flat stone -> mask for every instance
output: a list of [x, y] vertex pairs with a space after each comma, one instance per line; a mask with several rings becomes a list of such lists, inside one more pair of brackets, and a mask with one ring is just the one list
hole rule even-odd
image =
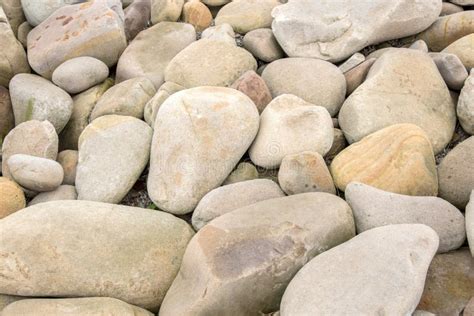
[[469, 75], [465, 67], [457, 56], [453, 54], [443, 53], [430, 53], [430, 57], [432, 58], [445, 82], [450, 89], [458, 91], [462, 89], [465, 81]]
[[199, 87], [178, 92], [169, 97], [161, 106], [156, 119], [152, 145], [150, 167], [147, 187], [149, 196], [160, 209], [176, 214], [185, 214], [191, 212], [205, 194], [217, 187], [224, 181], [239, 161], [255, 138], [259, 125], [258, 111], [252, 101], [242, 93], [234, 89], [218, 87]]
[[162, 85], [161, 85], [157, 92], [146, 104], [144, 110], [144, 118], [147, 123], [153, 128], [157, 113], [162, 104], [173, 94], [180, 91], [186, 89], [179, 85], [172, 82], [166, 82]]
[[182, 220], [160, 211], [87, 201], [54, 201], [35, 205], [17, 212], [1, 220], [0, 225], [2, 236], [0, 243], [0, 250], [5, 256], [0, 257], [0, 267], [11, 267], [3, 272], [3, 280], [0, 284], [0, 292], [12, 295], [56, 297], [92, 297], [97, 296], [112, 297], [156, 312], [178, 271], [186, 246], [193, 235], [192, 228]]
[[470, 196], [470, 200], [466, 207], [465, 213], [466, 219], [466, 226], [467, 238], [470, 249], [473, 256], [474, 258], [474, 191], [473, 189]]
[[231, 88], [238, 90], [246, 95], [253, 101], [257, 108], [260, 114], [265, 108], [272, 100], [272, 96], [270, 91], [264, 80], [253, 70], [250, 70], [245, 73], [231, 85]]
[[275, 198], [284, 197], [285, 195], [278, 185], [273, 181], [265, 179], [257, 179], [255, 180], [245, 181], [223, 186], [215, 189], [211, 191], [202, 198], [196, 207], [193, 213], [192, 220], [193, 227], [197, 231], [216, 218], [243, 207], [262, 201]]
[[85, 128], [79, 139], [79, 154], [75, 182], [79, 200], [87, 200], [111, 203], [119, 203], [133, 186], [140, 176], [149, 161], [151, 141], [153, 132], [149, 125], [138, 119], [130, 116], [106, 115], [95, 120]]
[[223, 185], [226, 185], [236, 183], [243, 181], [258, 179], [259, 175], [257, 170], [255, 166], [252, 164], [248, 162], [242, 162], [237, 165], [237, 167], [232, 172], [226, 179], [223, 183]]
[[376, 228], [363, 233], [343, 244], [319, 255], [303, 267], [296, 275], [290, 283], [283, 296], [280, 312], [282, 316], [295, 315], [340, 315], [345, 314], [352, 315], [363, 314], [410, 315], [415, 309], [423, 290], [424, 282], [429, 265], [438, 247], [438, 237], [432, 229], [424, 225], [416, 224], [405, 224], [403, 225], [392, 225]]
[[184, 3], [184, 0], [151, 0], [151, 20], [152, 24], [156, 24], [160, 22], [176, 22], [179, 18], [181, 14]]
[[58, 153], [57, 160], [62, 167], [64, 171], [64, 178], [62, 184], [71, 185], [75, 185], [76, 172], [78, 160], [78, 150], [65, 150]]
[[470, 70], [472, 71], [463, 86], [459, 98], [457, 106], [457, 115], [460, 123], [464, 131], [465, 131], [471, 135], [474, 135], [474, 102], [472, 101], [474, 97], [474, 71]]
[[323, 156], [330, 150], [333, 140], [333, 124], [330, 116], [328, 112], [324, 107], [314, 105], [303, 100], [293, 95], [285, 94], [276, 98], [266, 107], [261, 116], [260, 123], [260, 128], [256, 138], [249, 151], [249, 155], [253, 163], [264, 168], [270, 169], [279, 167], [284, 157], [291, 154], [295, 154], [304, 151], [312, 151], [317, 152]]
[[186, 250], [180, 272], [166, 295], [160, 310], [160, 315], [203, 315], [211, 311], [216, 314], [243, 315], [267, 314], [277, 310], [284, 290], [297, 271], [309, 260], [322, 252], [346, 241], [354, 236], [354, 224], [350, 208], [343, 200], [336, 196], [324, 193], [309, 193], [267, 200], [250, 205], [219, 217], [201, 229], [191, 241]]
[[57, 189], [47, 192], [43, 192], [37, 195], [29, 202], [28, 207], [36, 204], [48, 202], [52, 201], [71, 200], [77, 200], [77, 193], [74, 186], [70, 185], [60, 185]]
[[276, 40], [271, 29], [267, 28], [259, 28], [261, 29], [256, 29], [249, 32], [244, 36], [243, 41], [244, 48], [253, 54], [256, 58], [268, 63], [283, 58], [285, 54], [280, 46]]
[[431, 144], [425, 132], [414, 124], [398, 124], [383, 129], [364, 138], [360, 141], [349, 146], [335, 157], [330, 166], [330, 170], [336, 186], [344, 192], [350, 182], [357, 181], [377, 188], [382, 190], [405, 195], [424, 196], [436, 196], [438, 192], [438, 180], [435, 160]]
[[25, 196], [22, 189], [13, 181], [9, 179], [4, 177], [0, 177], [0, 220], [15, 212], [25, 207], [26, 203]]
[[448, 202], [440, 198], [433, 197], [408, 196], [387, 192], [361, 183], [353, 182], [346, 187], [345, 194], [345, 198], [353, 210], [357, 231], [360, 233], [381, 226], [396, 224], [423, 224], [429, 226], [438, 234], [440, 241], [438, 252], [441, 253], [446, 252], [460, 248], [465, 241], [466, 233], [464, 216], [458, 209]]
[[124, 11], [125, 20], [124, 21], [124, 27], [127, 41], [132, 41], [139, 33], [147, 28], [148, 24], [151, 19], [151, 0], [139, 0], [137, 1], [133, 1]]

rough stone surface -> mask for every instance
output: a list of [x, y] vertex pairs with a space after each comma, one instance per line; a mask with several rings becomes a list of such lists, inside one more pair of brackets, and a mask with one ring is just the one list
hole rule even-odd
[[74, 186], [70, 185], [61, 185], [56, 189], [52, 191], [48, 192], [43, 192], [37, 195], [29, 202], [28, 206], [30, 206], [41, 203], [53, 201], [68, 200], [77, 200], [77, 193]]
[[471, 69], [471, 73], [464, 84], [460, 94], [457, 106], [457, 115], [461, 125], [464, 130], [471, 135], [474, 135], [474, 75], [474, 71]]
[[246, 72], [238, 79], [232, 84], [231, 88], [238, 90], [246, 95], [253, 101], [257, 108], [260, 114], [265, 108], [272, 100], [272, 96], [270, 91], [264, 80], [253, 70], [250, 70]]
[[0, 219], [1, 219], [25, 207], [26, 203], [25, 196], [21, 188], [13, 181], [4, 177], [0, 177]]

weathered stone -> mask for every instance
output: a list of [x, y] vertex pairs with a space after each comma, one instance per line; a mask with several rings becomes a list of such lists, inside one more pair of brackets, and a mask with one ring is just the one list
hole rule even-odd
[[429, 51], [429, 49], [426, 43], [422, 40], [417, 40], [409, 46], [408, 47], [409, 49], [413, 49], [421, 51], [425, 53], [428, 53]]
[[259, 121], [258, 111], [252, 101], [242, 93], [234, 89], [218, 87], [199, 87], [178, 92], [169, 97], [161, 106], [156, 119], [151, 153], [150, 170], [148, 177], [148, 194], [155, 204], [161, 209], [176, 214], [185, 214], [191, 212], [203, 196], [223, 182], [247, 150], [254, 139], [258, 129]]
[[376, 58], [369, 58], [359, 65], [348, 71], [344, 74], [346, 81], [347, 88], [346, 91], [346, 95], [348, 96], [354, 92], [365, 80], [372, 66], [376, 60]]
[[440, 16], [444, 16], [453, 14], [461, 12], [465, 11], [464, 10], [462, 7], [449, 2], [443, 2], [442, 7], [442, 12], [441, 10]]
[[154, 127], [154, 123], [156, 118], [156, 116], [160, 107], [166, 100], [171, 95], [184, 89], [185, 88], [181, 86], [172, 82], [166, 82], [162, 85], [161, 85], [156, 94], [149, 100], [145, 106], [144, 111], [144, 118], [147, 123], [152, 127]]
[[473, 100], [474, 96], [474, 72], [472, 69], [470, 74], [463, 86], [459, 98], [457, 106], [457, 115], [463, 130], [472, 135], [474, 135], [474, 104]]
[[181, 14], [184, 3], [184, 0], [151, 0], [151, 20], [154, 25], [160, 22], [164, 22], [168, 21], [172, 22], [176, 22], [179, 18]]
[[133, 40], [139, 33], [147, 28], [148, 24], [151, 19], [151, 0], [136, 0], [124, 10], [125, 20], [124, 25], [126, 37], [128, 41]]
[[340, 68], [341, 72], [345, 73], [356, 67], [365, 61], [365, 57], [363, 54], [359, 53], [355, 53], [343, 63], [340, 65], [339, 66], [339, 70]]
[[462, 89], [464, 83], [468, 76], [468, 73], [466, 69], [459, 58], [455, 54], [441, 53], [430, 53], [430, 57], [432, 58], [445, 82], [450, 89], [458, 91]]
[[52, 191], [47, 192], [43, 192], [37, 195], [29, 202], [28, 207], [36, 204], [48, 202], [52, 201], [69, 200], [77, 200], [77, 193], [74, 186], [70, 185], [61, 185], [56, 189]]
[[201, 35], [202, 40], [203, 39], [207, 39], [226, 42], [227, 43], [236, 46], [235, 34], [233, 30], [231, 25], [225, 23], [217, 26], [210, 27], [203, 31]]
[[261, 114], [265, 108], [272, 100], [272, 96], [268, 87], [263, 79], [253, 70], [250, 70], [246, 72], [238, 79], [232, 84], [231, 88], [238, 90], [246, 95], [253, 101], [257, 108]]
[[280, 312], [282, 316], [297, 315], [357, 315], [362, 313], [369, 315], [383, 314], [388, 315], [410, 315], [415, 309], [423, 290], [424, 282], [429, 265], [438, 247], [438, 237], [432, 229], [424, 225], [416, 224], [407, 224], [403, 225], [392, 225], [376, 228], [363, 233], [343, 244], [319, 255], [303, 267], [292, 280], [286, 290], [282, 299]]
[[74, 150], [65, 150], [58, 153], [57, 160], [62, 167], [64, 171], [64, 175], [63, 184], [70, 185], [74, 185], [75, 183], [77, 163], [78, 161], [78, 151]]
[[196, 31], [201, 32], [210, 26], [213, 21], [213, 17], [208, 7], [198, 0], [193, 0], [184, 4], [182, 14], [182, 18], [184, 22], [189, 23], [195, 27]]
[[4, 177], [0, 177], [0, 219], [1, 219], [25, 207], [26, 203], [25, 196], [21, 188], [14, 182]]
[[221, 216], [202, 228], [191, 241], [186, 250], [180, 272], [166, 295], [160, 310], [160, 315], [205, 315], [209, 314], [248, 315], [266, 314], [278, 309], [281, 297], [287, 285], [298, 270], [307, 262], [320, 253], [348, 240], [354, 236], [354, 224], [350, 208], [341, 198], [325, 193], [309, 193], [262, 201]]
[[258, 179], [259, 175], [257, 170], [255, 166], [252, 164], [247, 162], [243, 162], [238, 164], [234, 171], [229, 175], [223, 183], [223, 185], [225, 185], [251, 180]]
[[243, 44], [246, 49], [253, 54], [256, 58], [261, 60], [265, 62], [272, 62], [279, 59], [283, 58], [285, 55], [273, 34], [272, 30], [268, 28], [261, 28], [249, 32], [244, 36], [243, 40]]
[[474, 66], [474, 59], [472, 56], [474, 53], [474, 37], [473, 33], [463, 37], [457, 40], [441, 51], [444, 53], [453, 54], [457, 56], [461, 61], [464, 66], [470, 71]]
[[463, 316], [473, 316], [474, 314], [474, 296], [473, 296], [466, 306], [463, 313]]
[[[4, 88], [5, 87], [0, 86], [0, 148], [4, 138], [8, 133], [8, 132], [15, 127], [14, 116], [11, 101], [10, 95], [8, 89]], [[1, 153], [0, 156], [1, 158]]]

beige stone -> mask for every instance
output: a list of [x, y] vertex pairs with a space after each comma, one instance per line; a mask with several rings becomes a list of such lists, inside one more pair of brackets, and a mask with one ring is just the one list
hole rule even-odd
[[474, 54], [474, 34], [470, 34], [459, 39], [454, 42], [441, 51], [444, 53], [453, 54], [457, 56], [461, 61], [464, 66], [470, 71], [474, 66], [474, 57], [471, 56]]
[[77, 200], [77, 193], [74, 186], [68, 185], [61, 185], [56, 189], [52, 191], [40, 193], [33, 198], [28, 204], [29, 207], [36, 204], [43, 203], [52, 201], [69, 200]]
[[[14, 117], [9, 90], [1, 86], [0, 87], [0, 148], [4, 138], [10, 130], [14, 128], [15, 124]], [[0, 156], [1, 158], [1, 153]]]
[[272, 96], [270, 91], [264, 80], [253, 70], [250, 70], [246, 72], [238, 79], [230, 87], [240, 91], [246, 95], [253, 101], [257, 108], [260, 114], [265, 108], [272, 100]]
[[151, 0], [151, 20], [154, 25], [160, 22], [167, 22], [165, 21], [175, 22], [179, 19], [184, 5], [184, 0]]
[[181, 86], [172, 82], [166, 82], [162, 85], [161, 85], [157, 92], [146, 104], [144, 110], [144, 118], [147, 123], [152, 127], [154, 127], [154, 123], [156, 118], [156, 116], [160, 107], [171, 95], [184, 89], [185, 88]]
[[0, 177], [0, 219], [1, 219], [25, 207], [26, 203], [25, 196], [21, 188], [16, 183], [11, 180], [4, 177]]
[[243, 181], [258, 179], [259, 175], [257, 170], [255, 166], [252, 164], [248, 162], [243, 162], [238, 164], [234, 171], [227, 177], [223, 184], [224, 185], [226, 185]]
[[185, 3], [183, 7], [182, 16], [183, 21], [192, 25], [193, 25], [197, 32], [201, 32], [210, 26], [213, 20], [212, 15], [208, 7], [198, 0], [194, 0]]
[[75, 183], [77, 163], [78, 161], [78, 150], [65, 150], [58, 153], [57, 160], [62, 167], [64, 171], [64, 175], [63, 184], [70, 185], [74, 185]]

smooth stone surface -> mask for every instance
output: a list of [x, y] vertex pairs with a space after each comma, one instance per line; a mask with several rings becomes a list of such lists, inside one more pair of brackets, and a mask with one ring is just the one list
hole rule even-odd
[[17, 35], [17, 31], [19, 26], [25, 21], [25, 15], [24, 17], [23, 9], [21, 4], [21, 0], [1, 0], [0, 2], [7, 18], [11, 26], [12, 30], [15, 35]]
[[19, 74], [12, 79], [9, 86], [16, 125], [29, 120], [40, 120], [38, 121], [48, 120], [55, 128], [57, 133], [62, 131], [71, 116], [73, 109], [73, 101], [69, 94], [49, 81], [39, 76], [30, 74]]
[[439, 71], [447, 85], [450, 89], [458, 91], [462, 89], [465, 81], [469, 75], [465, 67], [457, 56], [453, 54], [443, 53], [430, 53], [430, 56], [433, 60], [438, 68]]
[[256, 167], [252, 164], [248, 162], [242, 162], [237, 165], [237, 167], [232, 172], [226, 179], [222, 185], [226, 185], [236, 183], [243, 181], [258, 179], [259, 175]]
[[343, 150], [347, 147], [347, 142], [341, 130], [337, 128], [334, 128], [334, 135], [333, 144], [330, 150], [326, 155], [325, 157], [327, 161], [331, 161]]
[[199, 87], [178, 92], [169, 97], [162, 105], [159, 111], [155, 122], [147, 187], [149, 196], [160, 209], [176, 214], [185, 214], [191, 212], [204, 195], [221, 184], [234, 168], [255, 138], [259, 125], [258, 111], [252, 101], [242, 93], [234, 89], [218, 87]]
[[118, 83], [136, 77], [145, 77], [151, 80], [157, 89], [164, 83], [165, 69], [173, 58], [182, 50], [195, 41], [196, 37], [196, 33], [192, 25], [183, 23], [164, 22], [140, 32], [125, 50], [118, 61], [116, 79]]
[[464, 131], [465, 131], [471, 135], [474, 135], [474, 71], [472, 70], [464, 85], [461, 91], [458, 102], [457, 107], [457, 115], [460, 123]]
[[464, 10], [462, 7], [449, 2], [443, 2], [442, 9], [440, 16], [444, 16], [453, 14], [458, 13], [464, 11]]
[[144, 119], [153, 129], [156, 118], [156, 116], [161, 106], [166, 100], [168, 98], [173, 94], [182, 90], [185, 88], [175, 83], [170, 82], [166, 82], [162, 85], [161, 85], [157, 92], [146, 104], [144, 110]]
[[304, 151], [312, 151], [317, 152], [323, 156], [330, 150], [333, 140], [333, 124], [330, 116], [328, 112], [324, 107], [315, 105], [307, 102], [293, 95], [285, 94], [276, 98], [266, 107], [261, 116], [260, 121], [260, 128], [256, 138], [249, 151], [250, 158], [254, 164], [268, 169], [277, 168], [281, 163], [284, 157], [291, 154], [295, 154]]
[[108, 115], [98, 118], [86, 127], [79, 139], [79, 153], [75, 184], [79, 200], [87, 200], [111, 203], [119, 203], [133, 186], [140, 176], [149, 160], [151, 141], [153, 132], [149, 125], [138, 119], [130, 116]]
[[10, 295], [0, 294], [0, 312], [8, 305], [16, 301], [23, 299], [27, 298], [26, 297], [16, 296]]
[[391, 1], [383, 0], [361, 1], [343, 0], [335, 2], [328, 1], [299, 0], [301, 1], [291, 1], [273, 10], [272, 14], [274, 18], [272, 28], [277, 39], [287, 54], [292, 57], [308, 57], [337, 62], [345, 59], [369, 45], [416, 34], [428, 28], [438, 17], [441, 11], [442, 0], [430, 0], [413, 2], [412, 0], [403, 0]]
[[46, 19], [53, 13], [58, 9], [64, 6], [78, 3], [85, 2], [84, 0], [21, 0], [21, 4], [26, 18], [28, 23], [34, 27], [38, 25]]
[[262, 77], [267, 84], [274, 98], [283, 94], [293, 94], [312, 104], [325, 107], [333, 117], [339, 110], [344, 101], [346, 90], [346, 82], [343, 74], [336, 66], [322, 60], [306, 58], [284, 58], [276, 61], [268, 65], [262, 73]]
[[4, 177], [0, 177], [0, 219], [1, 219], [25, 207], [26, 203], [25, 196], [22, 189], [13, 181], [9, 179]]
[[474, 257], [474, 191], [473, 189], [470, 196], [470, 200], [466, 207], [465, 211], [466, 229], [468, 243], [471, 251], [472, 256]]
[[357, 66], [350, 70], [345, 73], [344, 74], [346, 81], [347, 86], [346, 93], [347, 96], [351, 95], [365, 80], [372, 66], [376, 60], [376, 58], [369, 58]]
[[52, 299], [29, 299], [21, 300], [11, 304], [2, 311], [2, 316], [28, 315], [34, 311], [34, 314], [38, 316], [82, 315], [94, 316], [107, 315], [136, 316], [152, 316], [153, 314], [146, 310], [119, 300], [118, 299], [103, 297], [93, 297], [89, 298], [74, 298]]
[[353, 210], [357, 231], [360, 233], [381, 226], [396, 224], [423, 224], [429, 226], [438, 234], [440, 241], [438, 252], [441, 253], [446, 252], [460, 248], [464, 243], [466, 236], [465, 222], [463, 214], [454, 206], [441, 198], [433, 197], [407, 196], [388, 192], [360, 183], [352, 182], [346, 187], [345, 194], [345, 198]]
[[243, 93], [249, 97], [253, 101], [257, 108], [260, 114], [265, 108], [272, 100], [272, 96], [270, 91], [264, 80], [253, 70], [250, 70], [245, 73], [231, 85], [231, 88], [235, 89]]
[[60, 185], [57, 189], [47, 192], [43, 192], [35, 196], [28, 204], [29, 207], [36, 204], [43, 203], [52, 201], [71, 200], [77, 200], [77, 193], [74, 186], [70, 185]]
[[52, 75], [52, 82], [69, 93], [74, 94], [84, 91], [104, 81], [109, 76], [109, 69], [105, 63], [93, 57], [84, 56], [67, 60], [55, 69]]
[[408, 195], [421, 196], [436, 196], [438, 192], [438, 179], [435, 160], [430, 141], [422, 129], [412, 124], [398, 124], [383, 129], [364, 138], [360, 141], [349, 146], [335, 157], [330, 166], [330, 170], [336, 186], [344, 192], [350, 182], [357, 181], [390, 192]]
[[[14, 117], [11, 100], [9, 90], [1, 86], [0, 87], [0, 148], [4, 138], [15, 125]], [[0, 156], [1, 158], [1, 153]]]
[[446, 53], [453, 54], [458, 56], [464, 66], [470, 71], [474, 66], [474, 59], [472, 56], [474, 53], [474, 47], [473, 49], [474, 41], [474, 37], [472, 33], [468, 35], [463, 37], [454, 42], [447, 47], [441, 52]]
[[439, 196], [448, 201], [460, 209], [463, 210], [467, 204], [472, 190], [474, 190], [474, 154], [474, 138], [472, 136], [460, 143], [452, 150], [448, 153], [438, 166], [439, 184]]
[[59, 152], [57, 157], [57, 161], [62, 167], [64, 171], [64, 178], [62, 184], [71, 185], [75, 185], [76, 172], [78, 160], [78, 150], [65, 150], [60, 152]]
[[18, 32], [17, 37], [18, 41], [22, 44], [24, 48], [27, 48], [27, 37], [29, 33], [32, 29], [31, 25], [27, 22], [23, 22], [18, 28]]
[[65, 61], [76, 57], [87, 56], [97, 58], [110, 67], [115, 64], [127, 45], [123, 23], [123, 11], [115, 7], [110, 8], [106, 1], [94, 0], [84, 3], [66, 6], [57, 10], [28, 34], [28, 61], [35, 72], [46, 78], [51, 78], [53, 71]]
[[225, 42], [232, 45], [236, 46], [235, 34], [231, 25], [225, 23], [217, 26], [213, 26], [208, 28], [202, 32], [201, 37], [203, 39], [207, 39]]
[[278, 185], [273, 181], [266, 179], [255, 179], [257, 180], [244, 181], [220, 187], [211, 191], [202, 198], [194, 210], [192, 218], [192, 224], [196, 231], [199, 230], [214, 219], [238, 209], [265, 200], [284, 197], [285, 195]]
[[125, 20], [124, 21], [124, 27], [127, 41], [132, 41], [139, 33], [147, 28], [148, 24], [151, 19], [151, 0], [136, 0], [131, 3], [124, 11]]
[[48, 121], [39, 122], [41, 121], [32, 120], [22, 123], [17, 126], [5, 137], [2, 148], [2, 173], [3, 177], [12, 178], [7, 164], [8, 158], [15, 154], [24, 154], [55, 160], [58, 153], [58, 136], [55, 131], [54, 126]]
[[432, 229], [424, 225], [414, 224], [386, 226], [367, 231], [355, 237], [346, 243], [322, 253], [303, 267], [292, 280], [286, 290], [282, 300], [280, 312], [282, 316], [293, 315], [310, 315], [314, 314], [327, 315], [357, 315], [361, 313], [371, 315], [381, 314], [388, 315], [409, 315], [414, 311], [423, 291], [424, 282], [429, 265], [438, 247], [438, 237]]
[[108, 89], [100, 98], [93, 109], [90, 116], [90, 122], [104, 115], [118, 115], [135, 117], [139, 119], [143, 119], [145, 105], [156, 93], [155, 87], [151, 81], [145, 77], [139, 77], [124, 81]]
[[474, 314], [474, 295], [468, 303], [464, 310], [464, 312], [463, 316], [473, 316]]
[[250, 52], [258, 59], [268, 63], [283, 58], [285, 54], [276, 40], [271, 29], [267, 28], [260, 28], [249, 32], [244, 36], [243, 41], [244, 48]]
[[191, 241], [186, 250], [180, 272], [166, 295], [160, 310], [160, 315], [205, 315], [209, 314], [248, 315], [266, 314], [277, 310], [284, 290], [296, 272], [307, 262], [320, 253], [344, 242], [354, 236], [354, 224], [350, 208], [344, 200], [326, 193], [308, 193], [304, 194], [262, 201], [221, 216], [202, 228]]
[[410, 49], [399, 49], [383, 54], [372, 66], [365, 82], [352, 93], [344, 103], [339, 114], [339, 123], [349, 143], [353, 143], [374, 132], [390, 125], [404, 123], [411, 123], [419, 126], [426, 132], [433, 146], [435, 154], [440, 153], [452, 138], [456, 123], [455, 107], [450, 96], [449, 91], [434, 62], [426, 53]]
[[202, 39], [191, 44], [175, 56], [169, 64], [165, 72], [165, 80], [176, 83], [187, 88], [202, 86], [229, 86], [244, 73], [249, 70], [257, 70], [257, 65], [256, 61], [251, 54], [244, 49], [224, 42], [206, 39]]
[[0, 292], [11, 295], [60, 297], [71, 296], [110, 296], [156, 312], [164, 296], [177, 273], [187, 244], [193, 235], [192, 228], [182, 220], [160, 211], [86, 201], [56, 201], [35, 205], [22, 210], [0, 221], [0, 229], [4, 234], [0, 242], [0, 251], [7, 255], [0, 257], [0, 266], [11, 266], [5, 272], [3, 280], [0, 284]]
[[208, 7], [198, 0], [193, 0], [185, 3], [183, 7], [182, 16], [182, 20], [187, 23], [193, 25], [197, 32], [201, 32], [210, 26], [213, 22], [213, 18], [211, 13]]
[[179, 18], [181, 14], [183, 6], [185, 1], [183, 0], [151, 0], [151, 20], [152, 24], [158, 24], [156, 23], [167, 21], [176, 22]]
[[301, 153], [285, 156], [280, 166], [278, 174], [278, 180], [282, 189], [286, 194], [291, 195], [309, 192], [324, 192], [334, 194], [336, 194], [336, 190], [330, 173], [322, 156], [316, 152], [301, 152]]
[[356, 53], [354, 54], [340, 65], [338, 66], [341, 71], [341, 72], [345, 73], [356, 67], [365, 61], [365, 57], [363, 54], [359, 53]]

